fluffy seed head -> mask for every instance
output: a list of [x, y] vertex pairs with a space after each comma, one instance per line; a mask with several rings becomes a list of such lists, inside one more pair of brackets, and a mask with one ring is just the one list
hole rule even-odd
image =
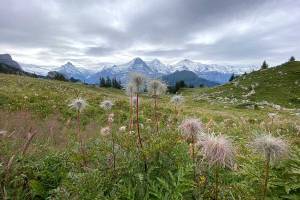
[[121, 126], [119, 129], [120, 132], [125, 132], [126, 130], [126, 126]]
[[101, 102], [100, 107], [104, 109], [105, 110], [110, 110], [112, 107], [114, 105], [112, 101], [108, 100], [103, 100], [105, 101]]
[[198, 143], [199, 146], [203, 155], [208, 162], [210, 166], [220, 166], [232, 168], [233, 167], [234, 153], [233, 147], [231, 142], [232, 141], [228, 139], [223, 135], [217, 135], [219, 136], [204, 134], [200, 139]]
[[109, 127], [103, 127], [105, 128], [101, 128], [100, 132], [102, 136], [106, 136], [110, 134], [110, 130], [111, 131]]
[[163, 83], [159, 80], [151, 80], [150, 82], [149, 80], [147, 87], [149, 95], [153, 97], [157, 97], [162, 95], [166, 93], [167, 88], [166, 84]]
[[80, 98], [77, 98], [73, 100], [72, 101], [69, 105], [70, 107], [80, 112], [81, 112], [85, 109], [88, 104], [87, 103], [84, 99]]
[[127, 95], [130, 96], [132, 96], [135, 92], [135, 88], [133, 83], [131, 82], [129, 82], [126, 86], [125, 90]]
[[286, 142], [280, 138], [271, 136], [270, 134], [264, 134], [255, 138], [255, 139], [252, 144], [256, 152], [260, 153], [267, 159], [271, 159], [269, 160], [273, 163], [277, 161], [278, 161], [288, 155], [288, 146]]
[[180, 95], [174, 95], [171, 99], [171, 103], [175, 105], [176, 106], [181, 105], [184, 101], [184, 97]]
[[191, 143], [195, 143], [197, 141], [198, 137], [199, 134], [203, 132], [203, 127], [201, 121], [197, 119], [194, 118], [184, 119], [183, 121], [179, 127], [182, 133], [187, 141], [187, 142]]
[[112, 114], [109, 114], [108, 118], [108, 122], [111, 123], [113, 123], [114, 119], [114, 113], [110, 113]]
[[139, 92], [143, 91], [145, 84], [146, 79], [144, 75], [137, 73], [132, 73], [130, 76], [130, 83], [133, 84], [134, 91], [137, 93], [138, 92]]

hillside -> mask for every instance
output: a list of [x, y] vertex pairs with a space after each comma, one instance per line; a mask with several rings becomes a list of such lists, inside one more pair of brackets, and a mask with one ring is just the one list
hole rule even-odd
[[184, 71], [175, 71], [174, 73], [167, 75], [162, 76], [162, 80], [166, 82], [169, 85], [175, 86], [174, 85], [177, 83], [175, 82], [184, 81], [186, 85], [196, 87], [203, 86], [210, 87], [218, 85], [219, 84], [202, 78], [198, 77], [194, 72], [186, 70], [182, 70]]
[[[146, 94], [140, 95], [140, 130], [144, 149], [137, 147], [137, 135], [135, 126], [132, 132], [127, 131], [129, 122], [129, 99], [122, 90], [100, 88], [81, 84], [20, 76], [16, 75], [0, 74], [0, 179], [0, 199], [4, 193], [12, 199], [66, 199], [181, 199], [192, 200], [194, 195], [199, 199], [212, 199], [214, 184], [213, 170], [209, 167], [197, 148], [197, 160], [193, 161], [191, 154], [191, 147], [184, 139], [182, 133], [178, 128], [184, 119], [192, 117], [202, 120], [203, 130], [209, 134], [224, 134], [230, 138], [237, 153], [233, 170], [224, 167], [220, 171], [220, 188], [222, 199], [260, 199], [263, 160], [249, 148], [249, 143], [259, 132], [270, 131], [275, 136], [282, 136], [289, 142], [291, 156], [274, 169], [272, 168], [272, 177], [268, 195], [272, 199], [295, 199], [299, 198], [299, 163], [300, 159], [299, 148], [300, 120], [296, 110], [277, 110], [271, 107], [263, 109], [247, 109], [225, 104], [221, 101], [195, 101], [195, 97], [202, 91], [212, 91], [216, 89], [183, 89], [184, 103], [175, 110], [170, 101], [170, 95], [163, 96], [158, 102], [159, 132], [155, 132], [153, 100]], [[77, 112], [68, 106], [77, 95], [87, 100], [88, 106], [80, 114], [80, 135], [83, 140], [78, 140]], [[114, 103], [112, 110], [107, 111], [98, 106], [102, 101], [109, 99]], [[17, 154], [24, 144], [33, 133], [36, 134], [24, 154]], [[113, 113], [113, 122], [109, 125], [107, 116]], [[109, 133], [102, 131], [108, 126], [112, 126]], [[145, 172], [145, 158], [149, 171]], [[269, 117], [270, 113], [275, 113], [274, 119]], [[111, 162], [115, 158], [115, 169]], [[197, 166], [196, 176], [193, 167]], [[10, 167], [11, 171], [5, 170]]]
[[295, 61], [293, 62], [288, 62], [276, 67], [273, 67], [265, 70], [261, 70], [255, 71], [245, 75], [239, 77], [233, 81], [227, 84], [211, 89], [198, 90], [199, 92], [196, 98], [200, 100], [201, 99], [212, 100], [217, 99], [220, 101], [229, 103], [233, 104], [242, 103], [246, 104], [252, 102], [261, 105], [275, 104], [286, 107], [291, 108], [300, 108], [300, 61]]

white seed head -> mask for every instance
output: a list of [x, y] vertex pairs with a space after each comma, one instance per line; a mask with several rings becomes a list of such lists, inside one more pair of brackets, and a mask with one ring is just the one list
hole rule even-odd
[[184, 97], [180, 95], [174, 95], [171, 99], [171, 103], [175, 105], [176, 106], [181, 105], [184, 101]]
[[134, 95], [134, 93], [136, 93], [134, 84], [131, 82], [129, 82], [126, 86], [125, 90], [127, 95], [130, 96]]
[[131, 73], [130, 76], [130, 82], [133, 86], [133, 88], [136, 93], [141, 92], [144, 90], [146, 79], [144, 75], [137, 73]]
[[183, 135], [187, 141], [187, 142], [191, 143], [195, 143], [197, 141], [199, 134], [203, 132], [203, 126], [201, 121], [197, 119], [194, 118], [184, 119], [183, 121], [179, 127]]
[[80, 112], [81, 112], [85, 109], [88, 104], [87, 103], [84, 99], [80, 98], [77, 98], [73, 100], [72, 101], [69, 105], [69, 107], [70, 107]]
[[278, 161], [288, 155], [288, 144], [283, 140], [281, 138], [275, 137], [269, 134], [262, 134], [264, 135], [257, 136], [253, 142], [252, 145], [255, 151], [258, 153], [262, 154], [266, 159], [271, 159], [269, 160], [273, 163], [277, 161]]
[[114, 105], [112, 101], [108, 100], [103, 100], [105, 101], [101, 102], [100, 107], [104, 109], [105, 110], [110, 110], [112, 107]]
[[106, 136], [110, 134], [111, 129], [108, 127], [103, 127], [105, 128], [101, 128], [100, 132], [102, 136]]
[[234, 164], [234, 151], [231, 140], [230, 140], [223, 135], [218, 135], [218, 136], [206, 134], [203, 134], [200, 138], [198, 144], [204, 157], [208, 162], [209, 166], [216, 166], [214, 165], [232, 168]]
[[149, 80], [147, 87], [149, 95], [153, 97], [157, 97], [162, 95], [166, 93], [167, 88], [166, 84], [163, 83], [159, 80], [151, 80], [150, 82]]
[[120, 132], [125, 132], [126, 130], [126, 126], [121, 126], [119, 129]]

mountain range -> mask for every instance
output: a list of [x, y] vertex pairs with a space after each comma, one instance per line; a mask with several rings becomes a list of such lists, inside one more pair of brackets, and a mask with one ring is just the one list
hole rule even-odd
[[[91, 84], [95, 84], [99, 83], [99, 77], [107, 77], [116, 78], [123, 83], [127, 82], [129, 73], [136, 72], [141, 73], [150, 78], [158, 78], [165, 77], [168, 75], [173, 75], [172, 81], [176, 76], [179, 80], [183, 76], [188, 80], [187, 74], [191, 75], [189, 79], [193, 79], [194, 74], [199, 78], [215, 84], [223, 84], [227, 82], [233, 74], [240, 74], [251, 71], [253, 67], [236, 66], [228, 65], [205, 64], [186, 59], [180, 61], [174, 64], [163, 64], [160, 60], [156, 59], [149, 61], [145, 61], [138, 57], [124, 64], [99, 64], [99, 70], [77, 67], [70, 62], [68, 62], [60, 67], [50, 66], [41, 66], [30, 64], [19, 64], [11, 59], [11, 56], [7, 54], [0, 54], [0, 62], [9, 62], [14, 66], [19, 67], [21, 66], [24, 71], [41, 75], [46, 76], [49, 71], [56, 71], [62, 74], [67, 78], [73, 78], [81, 80], [83, 82]], [[187, 71], [192, 72], [194, 73], [186, 73]]]

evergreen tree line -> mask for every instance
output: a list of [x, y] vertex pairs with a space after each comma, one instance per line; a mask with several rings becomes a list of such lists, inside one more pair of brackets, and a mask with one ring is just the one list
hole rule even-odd
[[101, 77], [100, 76], [100, 81], [99, 86], [102, 87], [110, 87], [118, 89], [122, 89], [121, 81], [119, 81], [115, 78], [110, 79], [110, 77], [105, 77], [107, 78]]
[[[267, 69], [269, 66], [266, 61], [263, 61], [263, 63], [261, 67], [261, 69]], [[294, 62], [295, 61], [295, 57], [293, 56], [291, 56], [288, 62]]]
[[[176, 94], [180, 89], [181, 88], [194, 88], [194, 85], [190, 84], [191, 85], [188, 85], [182, 80], [178, 81], [177, 81], [174, 86], [168, 86], [168, 92], [171, 93]], [[204, 87], [204, 85], [202, 84], [200, 84], [199, 87]]]

